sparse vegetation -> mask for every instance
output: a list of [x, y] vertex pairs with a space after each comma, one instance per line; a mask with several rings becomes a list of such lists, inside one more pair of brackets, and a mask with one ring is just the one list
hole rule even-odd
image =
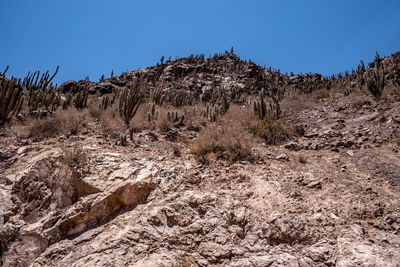
[[305, 155], [301, 154], [299, 154], [298, 159], [299, 162], [303, 164], [306, 164], [307, 162], [307, 157]]
[[34, 119], [29, 127], [28, 136], [38, 141], [50, 138], [55, 137], [61, 134], [72, 135], [77, 135], [80, 130], [83, 118], [80, 118], [80, 113], [70, 110], [68, 113], [60, 112], [48, 117], [41, 119]]
[[61, 155], [59, 156], [58, 161], [70, 167], [81, 167], [85, 164], [87, 163], [87, 153], [80, 147], [76, 144], [71, 147], [66, 147], [65, 145], [62, 149]]
[[130, 126], [130, 122], [135, 115], [144, 96], [144, 90], [145, 92], [144, 84], [144, 80], [142, 76], [134, 80], [129, 87], [125, 88], [120, 97], [119, 112], [125, 123], [128, 129]]
[[373, 68], [370, 67], [365, 73], [364, 75], [366, 82], [367, 88], [371, 93], [374, 97], [380, 98], [383, 92], [383, 90], [385, 86], [385, 79], [383, 67], [381, 63], [381, 59], [378, 53], [376, 53], [376, 55]]
[[54, 137], [61, 133], [61, 129], [60, 127], [61, 123], [62, 123], [60, 119], [56, 118], [52, 118], [48, 119], [39, 119], [35, 120], [33, 124], [30, 126], [29, 135], [31, 137], [35, 140], [41, 140], [49, 138]]
[[24, 101], [24, 97], [20, 83], [15, 80], [17, 79], [6, 80], [5, 75], [8, 69], [8, 65], [3, 73], [0, 73], [2, 77], [0, 80], [0, 127], [9, 122], [10, 122], [17, 112], [19, 112], [21, 108]]
[[192, 142], [190, 150], [201, 162], [211, 162], [216, 159], [223, 159], [231, 161], [246, 160], [250, 160], [254, 157], [251, 150], [252, 144], [252, 139], [251, 135], [245, 128], [249, 114], [247, 110], [237, 106], [233, 105], [227, 113], [226, 115], [217, 120], [217, 122], [211, 123], [199, 133], [199, 136]]
[[222, 127], [215, 124], [210, 124], [196, 139], [191, 146], [191, 152], [203, 162], [211, 162], [216, 159], [221, 158], [232, 161], [241, 160], [246, 160], [251, 159], [251, 152], [249, 140], [244, 136], [245, 132], [240, 129], [230, 126], [226, 127]]

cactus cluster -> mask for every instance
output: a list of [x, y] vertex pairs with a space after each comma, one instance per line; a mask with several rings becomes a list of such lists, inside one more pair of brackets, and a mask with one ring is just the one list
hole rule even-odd
[[195, 98], [192, 92], [189, 92], [185, 90], [171, 90], [169, 93], [164, 96], [163, 102], [165, 102], [170, 104], [175, 107], [180, 107], [188, 105], [192, 105], [195, 101]]
[[115, 102], [115, 101], [119, 96], [119, 91], [115, 91], [110, 99], [109, 95], [103, 96], [102, 101], [99, 107], [103, 109], [103, 110], [107, 110], [108, 107], [113, 105]]
[[8, 65], [6, 69], [1, 75], [0, 88], [0, 127], [7, 123], [11, 121], [14, 116], [21, 108], [24, 100], [24, 96], [22, 92], [22, 87], [19, 80], [18, 82], [15, 78], [8, 80], [4, 77], [8, 69]]
[[176, 124], [183, 124], [183, 122], [185, 117], [182, 113], [182, 115], [179, 115], [177, 111], [171, 111], [173, 112], [168, 112], [167, 115], [167, 120]]
[[[202, 116], [208, 119], [212, 122], [215, 122], [218, 116], [221, 115], [225, 114], [228, 110], [230, 105], [230, 102], [227, 97], [225, 88], [217, 88], [219, 89], [212, 90], [212, 92], [206, 99], [208, 99], [209, 104], [206, 105], [206, 108]], [[205, 99], [202, 99], [204, 103]]]
[[59, 66], [57, 66], [56, 70], [52, 76], [50, 77], [49, 71], [46, 72], [42, 74], [41, 78], [39, 79], [40, 75], [40, 71], [37, 71], [33, 73], [28, 72], [28, 75], [24, 78], [23, 83], [23, 87], [29, 90], [30, 92], [33, 91], [41, 89], [42, 90], [50, 90], [54, 89], [58, 86], [57, 85], [53, 86], [52, 80], [53, 80], [59, 69]]
[[119, 137], [119, 145], [117, 141], [117, 145], [123, 146], [127, 146], [127, 136], [123, 133], [121, 133]]
[[212, 122], [214, 122], [216, 121], [218, 116], [224, 113], [220, 108], [218, 105], [211, 105], [207, 104], [206, 107], [206, 108], [203, 112], [203, 117], [207, 119]]
[[24, 79], [22, 84], [29, 92], [29, 99], [28, 104], [29, 110], [31, 114], [40, 114], [36, 111], [55, 111], [61, 103], [61, 97], [60, 93], [56, 89], [57, 85], [53, 85], [52, 81], [59, 70], [59, 66], [57, 66], [56, 70], [51, 77], [48, 70], [40, 76], [40, 70], [33, 73], [29, 73]]
[[130, 126], [130, 121], [135, 115], [141, 103], [144, 96], [144, 90], [145, 92], [143, 77], [141, 76], [135, 79], [130, 85], [130, 86], [125, 88], [122, 93], [120, 97], [119, 110], [120, 115], [124, 121], [128, 129]]
[[151, 113], [150, 111], [147, 115], [147, 118], [148, 122], [151, 122], [158, 119], [158, 110], [157, 112], [156, 107], [154, 103], [151, 106]]
[[284, 90], [281, 88], [273, 88], [271, 91], [270, 96], [272, 100], [272, 102], [267, 103], [264, 98], [265, 98], [265, 94], [264, 90], [261, 91], [259, 95], [259, 100], [254, 102], [253, 104], [253, 108], [254, 112], [256, 115], [260, 120], [269, 119], [276, 120], [280, 118], [282, 112], [280, 106], [280, 101], [283, 99], [284, 95]]
[[395, 85], [399, 88], [400, 88], [400, 52], [398, 52], [392, 55], [394, 62], [394, 74], [393, 81]]
[[50, 111], [55, 111], [58, 107], [59, 106], [61, 101], [61, 97], [59, 93], [54, 90], [49, 91], [40, 89], [40, 90], [31, 91], [30, 93], [30, 97], [28, 103], [29, 111], [32, 113], [41, 109], [47, 110]]
[[359, 65], [358, 65], [356, 77], [359, 88], [362, 89], [363, 85], [364, 87], [365, 81], [364, 74], [366, 71], [365, 65], [363, 61], [361, 60]]
[[382, 95], [384, 87], [385, 87], [385, 79], [383, 67], [381, 63], [381, 60], [378, 53], [377, 52], [374, 63], [374, 67], [370, 67], [364, 74], [365, 79], [367, 87], [367, 88], [371, 93], [374, 96], [378, 98]]
[[151, 92], [150, 93], [150, 102], [151, 102], [159, 106], [161, 106], [163, 103], [165, 99], [165, 96], [162, 89], [163, 87], [164, 86], [159, 86], [161, 87], [158, 87]]
[[74, 104], [77, 109], [81, 109], [85, 108], [87, 104], [88, 94], [88, 89], [86, 88], [77, 93], [74, 100]]

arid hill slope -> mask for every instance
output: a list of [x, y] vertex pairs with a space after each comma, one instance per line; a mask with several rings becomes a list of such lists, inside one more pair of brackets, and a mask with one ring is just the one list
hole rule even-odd
[[[41, 120], [29, 118], [26, 112], [24, 122], [15, 121], [0, 130], [0, 225], [1, 261], [3, 266], [299, 266], [400, 266], [400, 108], [393, 80], [393, 58], [383, 59], [388, 83], [381, 98], [374, 97], [366, 90], [357, 88], [356, 76], [332, 81], [319, 75], [287, 76], [238, 60], [235, 55], [228, 53], [210, 62], [192, 58], [169, 62], [145, 70], [148, 96], [158, 88], [168, 91], [164, 105], [154, 105], [159, 118], [152, 118], [152, 105], [144, 101], [132, 122], [135, 131], [130, 133], [118, 116], [117, 103], [105, 110], [97, 107], [104, 97], [123, 87], [137, 75], [135, 71], [91, 85], [87, 108], [58, 110]], [[285, 96], [279, 103], [284, 112], [279, 119], [259, 121], [252, 108], [260, 90], [273, 90], [274, 86], [286, 88]], [[222, 87], [229, 91], [230, 107], [213, 121], [203, 114], [210, 102], [201, 103], [207, 91]], [[193, 104], [174, 105], [173, 95], [189, 91]], [[66, 128], [76, 117], [80, 127], [68, 128], [68, 132], [58, 131], [50, 127], [56, 120], [58, 128]], [[258, 135], [262, 125], [270, 126], [268, 134], [276, 134], [276, 143], [266, 136]], [[60, 91], [79, 90], [79, 83], [69, 82], [60, 87]], [[172, 123], [166, 116], [166, 112], [176, 112], [185, 117]], [[32, 129], [49, 121], [50, 128], [40, 128], [43, 136]], [[210, 144], [216, 145], [199, 156], [199, 147], [209, 148]], [[232, 97], [236, 89], [241, 92], [239, 98]], [[68, 115], [68, 120], [60, 119], [61, 114]], [[256, 121], [258, 129], [252, 130]]]

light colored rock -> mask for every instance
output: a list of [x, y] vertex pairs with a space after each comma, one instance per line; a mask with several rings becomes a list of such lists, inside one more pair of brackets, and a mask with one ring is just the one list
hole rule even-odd
[[276, 157], [277, 160], [288, 161], [289, 159], [289, 157], [285, 154], [281, 154]]
[[396, 267], [400, 262], [400, 256], [398, 252], [398, 247], [394, 246], [386, 245], [380, 245], [365, 241], [363, 242], [356, 242], [348, 238], [338, 238], [338, 250], [337, 255], [336, 266], [340, 267], [363, 266], [375, 266]]

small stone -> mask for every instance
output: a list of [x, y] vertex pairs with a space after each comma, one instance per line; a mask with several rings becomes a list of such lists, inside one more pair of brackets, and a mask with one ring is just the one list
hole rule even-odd
[[357, 224], [355, 224], [351, 225], [352, 230], [358, 235], [361, 236], [365, 235], [364, 234], [364, 230], [361, 226]]
[[119, 153], [106, 152], [102, 154], [104, 155], [103, 156], [115, 157], [119, 157], [122, 155]]
[[340, 218], [333, 213], [330, 213], [329, 215], [332, 219], [337, 220]]
[[289, 159], [287, 155], [285, 154], [281, 154], [276, 157], [277, 160], [281, 160], [288, 161]]
[[305, 186], [308, 188], [321, 188], [321, 181], [315, 180], [317, 181], [313, 181], [311, 182], [307, 185]]
[[287, 149], [291, 150], [298, 151], [304, 148], [303, 147], [302, 145], [295, 142], [291, 142], [287, 144], [284, 147]]

